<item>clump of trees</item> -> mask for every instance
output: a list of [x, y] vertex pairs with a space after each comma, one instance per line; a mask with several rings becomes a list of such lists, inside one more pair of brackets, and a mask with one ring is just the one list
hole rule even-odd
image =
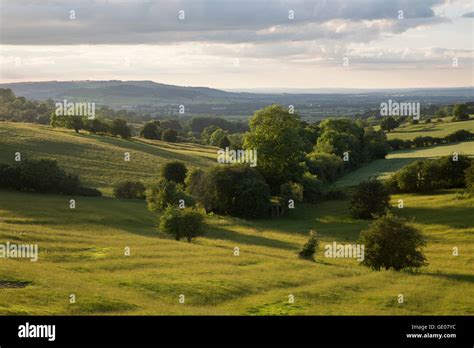
[[6, 164], [0, 164], [0, 188], [43, 193], [52, 193], [91, 196], [100, 196], [101, 192], [95, 189], [83, 187], [77, 175], [71, 174], [60, 168], [55, 160], [43, 159], [38, 160], [23, 160], [17, 164], [12, 165]]
[[43, 102], [33, 101], [29, 100], [22, 96], [18, 97], [13, 93], [11, 89], [0, 88], [0, 119], [22, 122], [45, 124], [49, 124], [49, 117], [55, 108], [53, 100], [49, 99]]
[[361, 232], [360, 236], [359, 243], [365, 246], [365, 254], [362, 264], [375, 270], [386, 269], [391, 269], [399, 271], [405, 268], [417, 268], [427, 265], [422, 249], [426, 245], [426, 241], [420, 231], [407, 223], [404, 219], [398, 217], [389, 213], [374, 221], [367, 229]]
[[[158, 230], [172, 236], [178, 241], [182, 238], [186, 238], [188, 242], [197, 237], [204, 235], [206, 228], [204, 216], [200, 210], [195, 208], [196, 203], [193, 197], [186, 193], [185, 190], [183, 172], [186, 177], [187, 169], [183, 163], [177, 162], [171, 162], [164, 166], [160, 180], [149, 188], [146, 193], [146, 197], [149, 210], [160, 214], [158, 220]], [[194, 169], [190, 174], [194, 176]]]
[[177, 185], [175, 182], [162, 178], [157, 183], [152, 185], [146, 192], [146, 197], [149, 211], [162, 212], [169, 206], [178, 207], [181, 205], [182, 208], [187, 207], [194, 206], [195, 202], [193, 198], [186, 193], [182, 185]]
[[395, 192], [426, 192], [438, 189], [457, 188], [466, 187], [466, 182], [465, 171], [471, 166], [472, 160], [468, 157], [464, 155], [450, 156], [446, 156], [440, 159], [430, 159], [418, 160], [406, 166], [395, 173], [388, 180], [387, 185]]
[[116, 119], [109, 121], [97, 118], [91, 119], [87, 119], [87, 117], [79, 116], [58, 116], [53, 113], [50, 118], [50, 125], [54, 128], [63, 128], [74, 129], [77, 134], [82, 130], [85, 130], [95, 134], [118, 136], [124, 139], [129, 139], [132, 135], [132, 131], [126, 120], [122, 119]]
[[326, 119], [321, 122], [319, 126], [321, 133], [317, 140], [315, 148], [316, 152], [331, 153], [343, 159], [346, 170], [352, 170], [369, 161], [380, 158], [384, 158], [388, 151], [386, 136], [383, 131], [376, 131], [369, 127], [363, 128], [359, 126], [353, 121], [349, 119], [342, 118], [340, 119]]
[[375, 217], [375, 216], [383, 214], [389, 207], [390, 196], [388, 191], [384, 184], [376, 180], [372, 179], [373, 180], [364, 181], [358, 184], [351, 195], [350, 202], [350, 210], [352, 218], [371, 219]]
[[455, 104], [452, 111], [454, 121], [461, 121], [468, 120], [469, 118], [469, 109], [467, 104]]
[[119, 183], [115, 185], [113, 193], [115, 197], [119, 198], [134, 199], [145, 199], [145, 194], [146, 188], [144, 184], [138, 181], [125, 181]]
[[187, 192], [193, 196], [204, 208], [208, 212], [213, 212], [221, 214], [227, 214], [240, 217], [253, 218], [265, 216], [268, 210], [270, 201], [270, 191], [269, 187], [263, 178], [256, 169], [243, 165], [230, 165], [228, 166], [216, 166], [204, 172], [198, 171], [193, 171], [187, 179]]

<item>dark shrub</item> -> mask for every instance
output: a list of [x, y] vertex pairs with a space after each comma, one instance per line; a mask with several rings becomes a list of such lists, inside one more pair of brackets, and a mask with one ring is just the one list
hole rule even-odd
[[467, 141], [473, 139], [474, 139], [474, 134], [466, 130], [458, 130], [453, 133], [446, 136], [445, 138], [447, 142], [456, 142]]
[[110, 129], [111, 134], [115, 136], [119, 136], [122, 138], [127, 139], [131, 137], [131, 129], [127, 124], [126, 120], [120, 119], [114, 119], [112, 122]]
[[19, 165], [19, 185], [21, 190], [28, 190], [45, 193], [55, 193], [74, 194], [78, 191], [80, 184], [78, 177], [76, 175], [70, 174], [61, 169], [54, 160], [43, 159], [39, 160], [23, 160]]
[[351, 197], [351, 215], [355, 218], [370, 219], [385, 212], [385, 210], [389, 208], [389, 200], [390, 198], [389, 193], [385, 186], [380, 182], [376, 180], [368, 180], [360, 183], [355, 189]]
[[423, 254], [421, 249], [426, 243], [420, 231], [409, 225], [402, 219], [397, 217], [392, 214], [388, 214], [380, 217], [375, 221], [365, 230], [361, 232], [359, 243], [365, 246], [365, 254], [362, 264], [375, 270], [386, 269], [393, 269], [398, 271], [405, 268], [415, 268], [427, 265], [425, 256]]
[[95, 118], [91, 120], [87, 120], [85, 123], [85, 129], [90, 132], [95, 134], [99, 133], [100, 134], [104, 134], [110, 132], [110, 126], [106, 122], [101, 120], [97, 118]]
[[161, 176], [169, 181], [172, 181], [178, 184], [184, 184], [185, 178], [186, 178], [187, 170], [186, 165], [182, 162], [177, 161], [173, 161], [165, 164], [161, 169]]
[[21, 184], [19, 179], [20, 177], [20, 170], [19, 166], [11, 166], [7, 164], [2, 163], [0, 166], [0, 188], [17, 190], [21, 189]]
[[299, 253], [299, 257], [303, 259], [314, 261], [315, 253], [316, 253], [318, 248], [318, 244], [317, 235], [315, 231], [311, 230], [309, 234], [309, 236], [308, 240], [302, 248], [302, 249]]
[[140, 136], [146, 139], [152, 139], [157, 140], [161, 139], [161, 128], [160, 130], [159, 125], [160, 124], [155, 121], [154, 122], [150, 122], [146, 123], [140, 132]]
[[474, 161], [471, 161], [471, 165], [465, 170], [465, 178], [466, 186], [469, 192], [474, 194]]
[[[0, 164], [0, 187], [8, 189], [31, 191], [43, 193], [54, 193], [80, 195], [88, 190], [81, 186], [78, 176], [67, 172], [60, 168], [54, 160], [43, 159], [39, 160], [24, 160], [19, 163], [12, 166], [5, 164]], [[102, 195], [98, 190], [96, 195]]]
[[146, 188], [144, 184], [138, 181], [125, 181], [119, 183], [115, 185], [114, 190], [114, 196], [118, 198], [137, 199], [145, 199], [145, 192]]
[[220, 139], [218, 144], [219, 148], [225, 149], [226, 147], [230, 147], [231, 143], [228, 137], [229, 136], [225, 136]]
[[177, 142], [178, 138], [178, 134], [176, 130], [170, 128], [170, 129], [165, 130], [162, 134], [162, 140], [168, 142]]

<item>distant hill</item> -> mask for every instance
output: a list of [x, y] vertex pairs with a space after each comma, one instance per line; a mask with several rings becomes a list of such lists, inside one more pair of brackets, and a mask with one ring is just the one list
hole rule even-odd
[[360, 89], [288, 89], [289, 93], [281, 93], [285, 90], [268, 90], [264, 93], [259, 90], [252, 90], [260, 93], [251, 93], [243, 91], [226, 91], [205, 87], [187, 87], [163, 84], [150, 81], [126, 81], [113, 80], [109, 81], [55, 81], [12, 83], [0, 84], [0, 88], [10, 88], [17, 95], [36, 100], [44, 100], [50, 98], [54, 100], [83, 101], [94, 102], [99, 105], [106, 105], [117, 108], [139, 109], [166, 115], [176, 115], [181, 104], [186, 106], [186, 115], [210, 115], [234, 117], [251, 116], [255, 110], [270, 104], [294, 105], [296, 111], [304, 117], [312, 119], [330, 116], [351, 116], [379, 106], [381, 102], [390, 99], [402, 101], [416, 101], [421, 103], [422, 107], [426, 105], [474, 101], [474, 87], [457, 88], [395, 89], [366, 90]]

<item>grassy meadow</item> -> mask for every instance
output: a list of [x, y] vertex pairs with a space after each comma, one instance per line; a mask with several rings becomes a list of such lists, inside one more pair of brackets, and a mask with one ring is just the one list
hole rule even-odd
[[[156, 230], [156, 216], [148, 211], [144, 201], [115, 199], [111, 197], [76, 197], [76, 210], [69, 209], [69, 196], [0, 191], [0, 241], [21, 244], [39, 244], [39, 262], [22, 259], [0, 259], [0, 315], [60, 314], [95, 315], [348, 315], [474, 315], [474, 198], [466, 196], [460, 189], [431, 193], [392, 195], [392, 203], [398, 214], [413, 220], [414, 225], [422, 230], [427, 240], [425, 252], [429, 265], [415, 272], [371, 271], [354, 259], [324, 258], [325, 243], [355, 243], [361, 230], [368, 226], [368, 221], [351, 219], [348, 201], [328, 201], [315, 205], [301, 204], [284, 216], [271, 220], [245, 220], [214, 215], [207, 218], [210, 228], [206, 235], [190, 243], [173, 241]], [[148, 182], [155, 180], [161, 165], [167, 160], [176, 159], [197, 167], [207, 167], [215, 163], [215, 148], [189, 144], [171, 144], [155, 141], [126, 140], [82, 134], [35, 125], [0, 123], [0, 162], [11, 162], [15, 152], [20, 151], [27, 158], [54, 158], [63, 167], [79, 175], [84, 183], [110, 193], [114, 182], [134, 178]], [[420, 149], [421, 154], [414, 157], [392, 152], [384, 162], [372, 162], [359, 177], [386, 171], [391, 172], [416, 157], [427, 156], [426, 149]], [[317, 229], [320, 242], [316, 263], [298, 259], [297, 252], [306, 241], [309, 229]], [[131, 153], [131, 162], [125, 162], [122, 155], [127, 151]], [[404, 201], [404, 209], [395, 208], [400, 198]], [[403, 305], [396, 302], [399, 294], [405, 296]], [[76, 294], [76, 303], [69, 303], [70, 294]], [[453, 247], [459, 248], [459, 256], [452, 256]], [[185, 295], [185, 304], [178, 302], [180, 294]], [[346, 187], [355, 180], [344, 177]], [[288, 302], [289, 294], [294, 294], [295, 303]], [[131, 256], [123, 254], [126, 247], [130, 248]], [[239, 247], [239, 256], [234, 255], [234, 247]], [[472, 144], [459, 144], [472, 149]]]
[[[62, 129], [55, 129], [48, 126], [20, 123], [13, 123], [1, 122], [0, 127], [0, 162], [7, 163], [13, 163], [16, 152], [20, 152], [23, 158], [40, 158], [55, 159], [62, 168], [79, 175], [84, 184], [98, 188], [105, 193], [110, 193], [110, 188], [117, 182], [136, 179], [148, 183], [159, 175], [160, 166], [167, 161], [176, 160], [185, 162], [187, 166], [205, 168], [216, 163], [216, 148], [192, 144], [175, 144], [154, 140], [144, 140], [136, 138], [129, 140], [124, 140], [112, 137], [81, 133], [77, 134], [70, 130]], [[125, 161], [124, 152], [130, 152], [130, 162]]]
[[352, 172], [348, 173], [336, 181], [332, 186], [339, 188], [349, 186], [353, 186], [370, 177], [375, 177], [381, 179], [385, 179], [398, 170], [415, 160], [426, 158], [436, 158], [450, 155], [454, 152], [465, 155], [474, 156], [474, 141], [462, 142], [422, 148], [394, 151], [389, 153], [385, 159], [381, 159], [375, 160], [362, 167], [359, 168]]
[[470, 120], [457, 122], [450, 122], [451, 117], [443, 118], [443, 122], [420, 123], [416, 125], [413, 125], [406, 123], [386, 134], [388, 139], [392, 139], [396, 138], [406, 140], [412, 140], [416, 137], [421, 136], [444, 137], [459, 130], [466, 130], [474, 133], [474, 120], [472, 117]]

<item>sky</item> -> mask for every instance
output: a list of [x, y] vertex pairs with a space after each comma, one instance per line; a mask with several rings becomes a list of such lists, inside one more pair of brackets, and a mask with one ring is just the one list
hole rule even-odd
[[474, 86], [474, 0], [193, 0], [83, 0], [79, 1], [57, 0], [0, 0], [0, 82], [95, 80], [146, 80], [184, 86], [204, 86], [224, 89], [289, 88], [397, 88]]

